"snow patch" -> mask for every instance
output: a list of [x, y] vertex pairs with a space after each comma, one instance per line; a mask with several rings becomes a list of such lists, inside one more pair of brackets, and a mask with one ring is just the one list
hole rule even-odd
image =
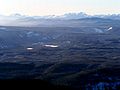
[[108, 30], [109, 31], [113, 29], [113, 27], [109, 27]]
[[57, 48], [59, 46], [57, 45], [43, 45], [46, 47]]
[[33, 50], [33, 48], [28, 47], [27, 50]]

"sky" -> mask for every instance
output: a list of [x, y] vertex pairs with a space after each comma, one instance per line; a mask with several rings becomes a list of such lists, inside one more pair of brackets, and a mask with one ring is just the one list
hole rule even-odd
[[0, 14], [3, 15], [8, 15], [12, 14], [19, 13], [23, 15], [37, 16], [50, 15], [61, 15], [67, 13], [71, 13], [84, 12], [91, 15], [98, 14], [116, 14], [120, 13], [120, 0], [0, 0]]

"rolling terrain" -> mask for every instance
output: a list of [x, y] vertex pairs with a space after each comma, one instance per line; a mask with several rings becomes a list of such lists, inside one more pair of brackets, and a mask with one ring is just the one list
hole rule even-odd
[[[111, 90], [109, 89], [115, 90], [120, 88], [120, 34], [119, 36], [120, 30], [120, 21], [116, 20], [96, 18], [84, 18], [86, 19], [71, 20], [62, 22], [58, 20], [59, 23], [51, 23], [50, 27], [43, 25], [43, 27], [39, 26], [33, 27], [28, 27], [6, 26], [0, 26], [0, 79], [6, 80], [7, 79], [38, 79], [48, 81], [54, 85], [59, 85], [68, 86], [72, 88], [79, 89], [92, 88], [90, 89], [106, 88], [106, 90]], [[44, 23], [47, 24], [49, 23]]]

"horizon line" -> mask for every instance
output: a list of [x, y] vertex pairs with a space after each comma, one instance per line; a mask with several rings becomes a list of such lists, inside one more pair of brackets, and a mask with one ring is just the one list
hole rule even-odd
[[91, 14], [84, 12], [67, 12], [63, 14], [53, 14], [39, 15], [31, 15], [19, 13], [15, 12], [17, 13], [5, 14], [0, 14], [0, 16], [10, 16], [15, 15], [28, 16], [62, 16], [66, 14], [81, 14], [79, 13], [83, 14], [82, 13], [90, 16], [101, 15], [119, 15], [120, 13], [110, 13], [102, 14], [104, 13], [98, 14]]

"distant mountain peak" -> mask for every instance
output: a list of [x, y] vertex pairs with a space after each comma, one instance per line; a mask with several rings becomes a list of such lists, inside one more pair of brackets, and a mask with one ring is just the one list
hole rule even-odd
[[[27, 25], [27, 26], [30, 25], [28, 26], [35, 25], [43, 25], [47, 26], [46, 25], [50, 26], [54, 24], [52, 23], [57, 24], [61, 25], [59, 26], [63, 25], [65, 19], [66, 20], [80, 20], [80, 19], [84, 20], [88, 19], [86, 20], [93, 20], [91, 21], [96, 20], [102, 21], [102, 20], [104, 21], [108, 19], [109, 20], [120, 20], [120, 14], [104, 15], [89, 15], [83, 12], [78, 12], [80, 13], [67, 13], [63, 15], [57, 15], [59, 16], [55, 15], [39, 16], [32, 16], [22, 15], [18, 13], [13, 14], [9, 16], [6, 16], [0, 15], [0, 25], [7, 26], [12, 25], [17, 26], [15, 25], [19, 26], [20, 24], [20, 26], [24, 25], [22, 26]], [[72, 25], [67, 25], [70, 26]]]

